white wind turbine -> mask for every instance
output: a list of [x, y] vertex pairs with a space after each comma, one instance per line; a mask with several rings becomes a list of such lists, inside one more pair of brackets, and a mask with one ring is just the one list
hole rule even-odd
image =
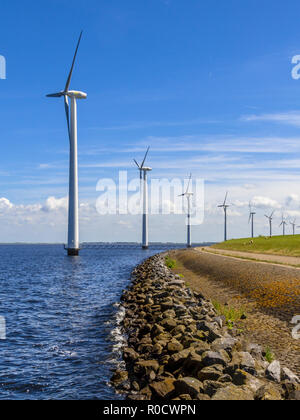
[[256, 212], [253, 212], [251, 202], [249, 202], [249, 212], [250, 210], [249, 217], [248, 225], [251, 221], [251, 237], [254, 238], [254, 217], [256, 214]]
[[225, 196], [225, 199], [223, 204], [218, 206], [219, 208], [223, 208], [224, 212], [224, 240], [226, 243], [227, 239], [227, 210], [230, 206], [227, 203], [228, 191]]
[[[82, 32], [81, 32], [73, 59], [71, 68], [64, 90], [57, 93], [47, 95], [47, 97], [56, 98], [64, 97], [65, 110], [69, 135], [70, 151], [69, 174], [69, 202], [68, 225], [68, 239], [67, 250], [69, 256], [79, 256], [79, 246], [80, 248], [79, 237], [78, 204], [78, 167], [77, 144], [77, 106], [76, 99], [87, 99], [87, 94], [83, 92], [69, 90], [72, 75], [76, 58], [82, 35]], [[71, 100], [71, 113], [69, 109], [69, 97]]]
[[192, 174], [190, 174], [190, 178], [189, 179], [187, 188], [185, 193], [182, 194], [178, 197], [186, 197], [187, 199], [188, 204], [187, 221], [187, 248], [191, 248], [192, 247], [191, 230], [191, 199], [193, 195], [193, 193], [191, 192], [189, 192], [190, 183], [191, 183]]
[[296, 220], [295, 218], [293, 222], [290, 222], [291, 225], [293, 230], [293, 235], [295, 235], [296, 224]]
[[269, 221], [270, 233], [270, 237], [272, 237], [272, 226], [273, 216], [275, 211], [273, 211], [270, 216], [266, 215], [265, 216]]
[[287, 224], [286, 219], [285, 221], [284, 216], [282, 213], [282, 221], [280, 225], [278, 226], [281, 227], [282, 225], [283, 229], [283, 236], [285, 236], [285, 227]]
[[141, 165], [139, 165], [137, 161], [134, 159], [134, 161], [138, 168], [140, 172], [141, 187], [142, 185], [142, 180], [143, 182], [143, 209], [142, 230], [142, 249], [147, 250], [149, 246], [148, 237], [148, 192], [147, 173], [153, 170], [152, 169], [152, 168], [144, 166], [146, 159], [150, 149], [150, 147], [149, 146], [147, 150]]

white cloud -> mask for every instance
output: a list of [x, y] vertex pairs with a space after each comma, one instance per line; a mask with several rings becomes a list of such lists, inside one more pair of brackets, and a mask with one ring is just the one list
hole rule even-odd
[[0, 211], [10, 209], [13, 207], [13, 204], [7, 199], [3, 197], [1, 198], [0, 199]]
[[257, 208], [258, 208], [267, 209], [265, 208], [279, 209], [282, 207], [277, 201], [268, 197], [260, 196], [255, 196], [251, 201], [252, 205]]
[[42, 208], [42, 210], [46, 212], [50, 212], [60, 210], [66, 210], [68, 206], [68, 197], [60, 198], [58, 199], [54, 197], [49, 197], [46, 201], [45, 205]]
[[253, 115], [243, 116], [242, 119], [244, 121], [250, 121], [248, 122], [257, 121], [270, 122], [281, 123], [290, 125], [298, 127], [300, 127], [300, 112], [298, 111], [291, 111], [289, 112], [277, 113], [271, 114]]

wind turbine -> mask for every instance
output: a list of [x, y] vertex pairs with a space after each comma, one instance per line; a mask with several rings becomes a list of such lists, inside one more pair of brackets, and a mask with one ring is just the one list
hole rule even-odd
[[249, 203], [249, 209], [250, 211], [248, 225], [251, 221], [251, 237], [254, 238], [254, 215], [257, 215], [255, 214], [257, 213], [252, 211], [252, 206], [250, 201]]
[[190, 175], [187, 188], [185, 193], [182, 194], [178, 197], [186, 197], [187, 199], [188, 204], [187, 221], [187, 248], [191, 248], [192, 247], [191, 232], [191, 199], [193, 195], [193, 193], [188, 191], [190, 190], [189, 189], [192, 177], [192, 174], [190, 174]]
[[225, 199], [223, 204], [218, 206], [219, 208], [223, 208], [224, 212], [225, 219], [224, 222], [224, 240], [226, 243], [227, 239], [227, 210], [230, 206], [225, 203], [227, 203], [228, 191], [225, 196]]
[[144, 166], [146, 159], [150, 149], [150, 147], [149, 146], [147, 150], [141, 165], [139, 165], [137, 161], [134, 159], [134, 161], [138, 168], [140, 172], [141, 187], [142, 185], [142, 180], [143, 182], [143, 209], [142, 230], [142, 249], [147, 250], [149, 246], [148, 239], [148, 192], [147, 173], [153, 170], [152, 169], [152, 168]]
[[296, 219], [294, 219], [294, 221], [289, 223], [292, 225], [293, 231], [293, 235], [295, 235], [296, 223]]
[[270, 233], [270, 237], [272, 237], [272, 224], [273, 216], [275, 211], [273, 211], [270, 216], [266, 215], [265, 216], [269, 221]]
[[285, 221], [284, 216], [282, 213], [282, 221], [280, 225], [279, 224], [279, 228], [281, 226], [283, 226], [283, 236], [285, 236], [285, 227], [287, 224], [286, 219]]
[[[79, 232], [78, 209], [78, 167], [77, 144], [77, 99], [87, 99], [87, 94], [83, 92], [69, 90], [72, 75], [78, 50], [82, 36], [82, 32], [81, 32], [77, 45], [70, 70], [64, 90], [57, 93], [47, 95], [47, 97], [56, 98], [64, 98], [65, 111], [66, 115], [69, 138], [70, 148], [69, 177], [69, 201], [68, 224], [68, 239], [67, 250], [69, 256], [79, 256]], [[69, 97], [71, 101], [71, 111], [69, 108]]]

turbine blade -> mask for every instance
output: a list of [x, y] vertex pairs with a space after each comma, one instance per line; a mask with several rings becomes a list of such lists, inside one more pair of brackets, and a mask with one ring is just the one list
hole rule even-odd
[[249, 216], [248, 225], [250, 223], [251, 219], [251, 213]]
[[61, 92], [57, 93], [51, 94], [46, 95], [46, 97], [49, 97], [58, 98], [63, 96], [63, 93]]
[[192, 174], [190, 174], [190, 175], [187, 188], [186, 191], [187, 194], [189, 190], [189, 189], [192, 176]]
[[136, 160], [134, 158], [133, 160], [138, 168], [140, 169], [140, 167]]
[[228, 192], [226, 192], [225, 198], [223, 206], [227, 205], [226, 204], [227, 199], [228, 195]]
[[65, 89], [65, 91], [66, 93], [69, 89], [70, 84], [73, 71], [76, 58], [78, 50], [82, 36], [83, 30], [80, 34], [80, 35], [75, 52], [73, 59], [73, 60], [71, 68], [66, 84]]
[[68, 96], [66, 95], [65, 94], [64, 99], [65, 110], [66, 116], [68, 129], [69, 139], [71, 141], [70, 123], [69, 109], [69, 105]]
[[143, 169], [144, 165], [145, 162], [150, 149], [150, 145], [147, 150], [143, 161], [141, 165], [141, 169], [142, 167]]

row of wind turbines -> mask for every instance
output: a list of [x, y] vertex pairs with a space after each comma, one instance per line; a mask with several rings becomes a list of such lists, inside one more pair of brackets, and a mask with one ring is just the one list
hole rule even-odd
[[[64, 89], [56, 93], [45, 95], [49, 98], [64, 98], [64, 104], [68, 133], [70, 150], [69, 167], [69, 190], [68, 225], [68, 240], [66, 249], [69, 256], [78, 256], [80, 248], [79, 233], [79, 215], [78, 184], [78, 156], [77, 145], [78, 141], [77, 130], [77, 100], [87, 98], [87, 94], [81, 91], [70, 90], [70, 85], [73, 73], [75, 63], [82, 36], [81, 31], [71, 66]], [[150, 147], [149, 146], [141, 164], [134, 160], [140, 173], [141, 187], [141, 191], [143, 188], [143, 208], [142, 231], [142, 245], [143, 249], [148, 249], [149, 244], [148, 225], [148, 186], [147, 175], [152, 169], [149, 167], [145, 166], [146, 159], [148, 155]], [[188, 203], [188, 222], [187, 245], [191, 248], [191, 227], [190, 222], [191, 202], [191, 198], [193, 194], [189, 192], [191, 177], [190, 177], [187, 190], [181, 195], [187, 197]], [[71, 105], [68, 103], [70, 98]]]
[[[219, 205], [218, 208], [223, 208], [224, 212], [224, 241], [228, 241], [227, 228], [227, 211], [230, 206], [227, 202], [228, 193], [227, 191], [223, 204]], [[287, 235], [286, 234], [286, 227], [289, 223], [292, 227], [292, 231], [294, 236], [296, 233], [296, 228], [300, 228], [296, 223], [296, 219], [288, 222], [282, 213], [282, 218], [279, 227], [282, 227], [283, 231], [283, 236]], [[256, 213], [253, 209], [251, 202], [249, 202], [249, 217], [248, 224], [252, 223], [251, 224], [251, 238], [254, 238], [254, 217]], [[265, 215], [269, 222], [269, 236], [272, 237], [273, 235], [273, 222], [275, 210], [269, 215]]]
[[[69, 197], [68, 220], [68, 240], [66, 248], [69, 256], [75, 256], [79, 255], [80, 246], [79, 237], [79, 219], [78, 186], [78, 180], [77, 123], [77, 100], [83, 99], [87, 99], [87, 94], [81, 91], [70, 90], [70, 86], [76, 59], [82, 36], [81, 31], [77, 44], [71, 67], [63, 90], [56, 93], [45, 95], [49, 98], [64, 98], [64, 106], [68, 132], [70, 152], [69, 165]], [[149, 146], [143, 160], [140, 165], [134, 158], [134, 161], [140, 173], [141, 187], [141, 192], [143, 189], [143, 205], [142, 228], [142, 248], [147, 250], [149, 245], [148, 224], [148, 183], [147, 179], [148, 173], [153, 170], [145, 164], [150, 148]], [[187, 211], [187, 246], [189, 249], [192, 245], [191, 230], [191, 201], [193, 194], [190, 190], [192, 175], [190, 175], [187, 189], [179, 196], [187, 199], [188, 208]], [[224, 240], [227, 241], [227, 211], [230, 206], [227, 202], [228, 193], [226, 193], [224, 202], [217, 207], [223, 208], [225, 217], [224, 226]], [[249, 204], [250, 209], [249, 220], [249, 224], [251, 221], [251, 234], [254, 238], [254, 217], [256, 213], [253, 210], [251, 204]], [[274, 212], [270, 216], [264, 215], [268, 218], [270, 227], [270, 236], [272, 236], [272, 224]], [[283, 228], [283, 235], [285, 235], [285, 229], [288, 224], [283, 215], [281, 225]], [[295, 234], [296, 225], [296, 221], [290, 222], [293, 227], [293, 234]]]

